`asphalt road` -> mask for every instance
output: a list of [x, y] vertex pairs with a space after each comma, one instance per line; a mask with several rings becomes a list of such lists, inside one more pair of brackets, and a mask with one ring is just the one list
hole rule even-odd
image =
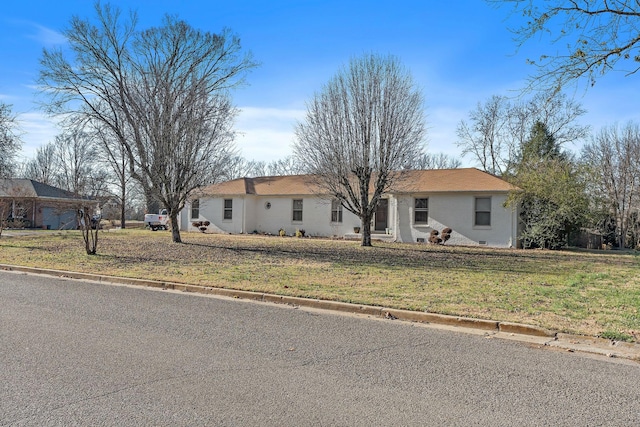
[[537, 348], [518, 343], [455, 332], [437, 330], [391, 320], [377, 320], [242, 301], [0, 272], [0, 425], [23, 426], [79, 425], [300, 426], [414, 425], [505, 426], [640, 426], [640, 364]]

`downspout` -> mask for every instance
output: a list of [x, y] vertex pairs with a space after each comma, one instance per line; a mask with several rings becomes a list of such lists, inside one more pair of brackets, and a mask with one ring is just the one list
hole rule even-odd
[[514, 219], [517, 215], [517, 206], [512, 209], [511, 220], [510, 240], [509, 244], [510, 248], [514, 248], [514, 244], [515, 234], [517, 234], [518, 233], [514, 233], [514, 226], [515, 222]]
[[243, 234], [245, 230], [246, 224], [246, 197], [242, 197], [242, 223], [241, 227], [240, 234]]
[[393, 234], [394, 242], [398, 242], [399, 217], [398, 206], [399, 206], [399, 202], [397, 197], [393, 195], [394, 201], [394, 219]]

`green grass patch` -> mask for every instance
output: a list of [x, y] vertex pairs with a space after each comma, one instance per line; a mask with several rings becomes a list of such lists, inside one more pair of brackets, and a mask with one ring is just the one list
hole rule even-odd
[[614, 341], [631, 342], [635, 341], [635, 340], [634, 336], [625, 333], [614, 331], [606, 331], [600, 334], [601, 339], [602, 338], [609, 339]]

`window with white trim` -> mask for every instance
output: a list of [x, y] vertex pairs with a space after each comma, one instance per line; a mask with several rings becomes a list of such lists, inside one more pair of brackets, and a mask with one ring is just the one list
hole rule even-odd
[[414, 198], [414, 224], [419, 225], [428, 225], [428, 198]]
[[223, 218], [225, 220], [231, 220], [232, 218], [232, 212], [233, 200], [231, 199], [224, 199], [224, 203]]
[[491, 226], [491, 197], [476, 197], [475, 199], [474, 226]]
[[337, 199], [333, 199], [331, 205], [331, 222], [337, 223], [341, 223], [343, 220], [343, 211], [341, 202]]
[[200, 202], [199, 199], [194, 199], [191, 204], [191, 219], [198, 219], [199, 217]]
[[301, 222], [303, 219], [303, 200], [301, 199], [293, 199], [292, 220], [297, 222]]

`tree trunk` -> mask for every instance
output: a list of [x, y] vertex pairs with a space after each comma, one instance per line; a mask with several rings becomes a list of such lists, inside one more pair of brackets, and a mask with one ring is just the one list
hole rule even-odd
[[2, 233], [4, 229], [6, 215], [5, 217], [5, 207], [3, 204], [3, 202], [0, 202], [0, 238], [2, 235]]
[[151, 190], [145, 188], [144, 191], [146, 207], [146, 213], [155, 214], [159, 213], [161, 208], [160, 203]]
[[182, 243], [177, 217], [177, 212], [176, 212], [172, 210], [169, 216], [171, 225], [172, 241], [175, 243]]
[[120, 183], [121, 190], [120, 201], [120, 219], [121, 229], [125, 229], [126, 227], [125, 219], [126, 211], [126, 198], [127, 194], [126, 189], [126, 183], [124, 179], [122, 179]]
[[125, 215], [126, 211], [126, 207], [124, 201], [124, 199], [121, 204], [121, 205], [120, 219], [121, 229], [125, 229], [126, 227]]
[[371, 218], [365, 218], [361, 220], [361, 225], [362, 237], [361, 246], [368, 246], [368, 247], [372, 246], [371, 241]]
[[97, 250], [99, 227], [99, 219], [95, 225], [95, 230], [92, 226], [92, 216], [89, 208], [85, 207], [78, 212], [78, 220], [85, 245], [85, 248], [87, 255], [96, 255]]

